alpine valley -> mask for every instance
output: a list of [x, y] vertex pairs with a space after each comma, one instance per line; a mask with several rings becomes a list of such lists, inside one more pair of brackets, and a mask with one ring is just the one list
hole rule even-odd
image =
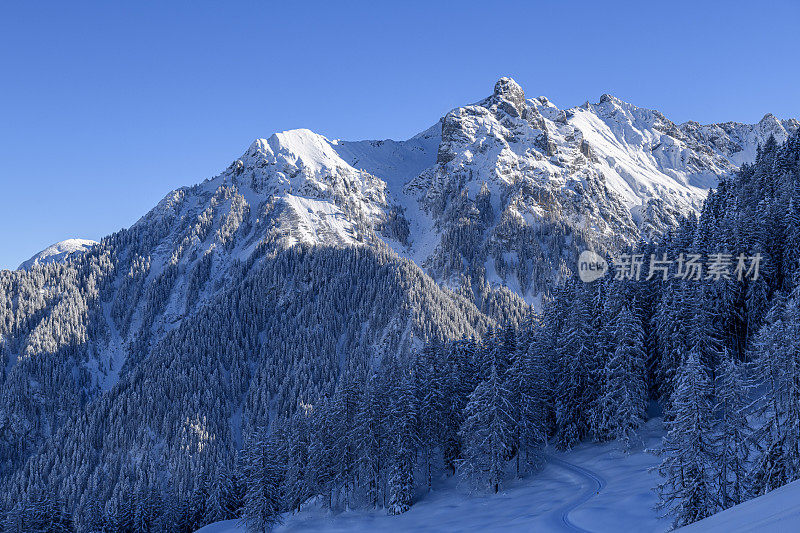
[[[334, 141], [307, 130], [291, 130], [257, 140], [220, 175], [172, 192], [133, 226], [95, 242], [74, 239], [49, 248], [14, 271], [0, 271], [0, 495], [5, 531], [31, 531], [43, 515], [67, 531], [192, 531], [211, 522], [244, 516], [252, 530], [265, 530], [283, 513], [318, 497], [330, 508], [384, 507], [392, 514], [402, 513], [432, 477], [464, 474], [497, 492], [508, 464], [537, 464], [541, 441], [554, 441], [564, 450], [588, 438], [629, 439], [626, 431], [615, 431], [596, 398], [585, 398], [586, 417], [571, 425], [550, 399], [542, 399], [528, 425], [479, 439], [501, 416], [477, 408], [519, 383], [557, 391], [554, 372], [529, 373], [537, 365], [549, 365], [546, 354], [572, 345], [579, 365], [584, 352], [571, 344], [569, 328], [545, 334], [546, 324], [587, 324], [600, 338], [612, 329], [585, 316], [560, 317], [547, 302], [562, 300], [590, 301], [593, 296], [573, 287], [578, 254], [588, 248], [605, 255], [634, 247], [646, 247], [695, 232], [708, 192], [733, 176], [751, 175], [764, 154], [796, 149], [798, 121], [766, 115], [758, 124], [676, 124], [660, 113], [604, 95], [596, 102], [561, 110], [544, 97], [529, 98], [514, 80], [502, 77], [486, 99], [451, 111], [408, 141]], [[653, 360], [661, 345], [647, 308], [626, 308], [619, 293], [601, 303]], [[670, 397], [679, 382], [680, 357], [669, 369], [650, 362], [642, 370], [643, 403]], [[593, 376], [613, 374], [612, 356], [586, 364], [586, 380], [572, 382], [573, 390], [591, 390]], [[714, 217], [744, 209], [730, 186], [727, 196], [716, 196]], [[791, 293], [791, 269], [763, 290], [763, 308], [775, 293]], [[435, 368], [451, 369], [437, 382]]]

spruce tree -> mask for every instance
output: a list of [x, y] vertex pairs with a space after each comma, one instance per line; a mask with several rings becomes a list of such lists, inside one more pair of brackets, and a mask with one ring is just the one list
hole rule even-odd
[[464, 477], [487, 487], [495, 493], [499, 491], [504, 475], [506, 462], [511, 452], [511, 441], [514, 424], [512, 417], [513, 409], [510, 399], [511, 394], [506, 387], [495, 366], [491, 367], [488, 379], [479, 385], [471, 395], [465, 410], [465, 419], [460, 433], [464, 443], [463, 458]]
[[531, 338], [518, 344], [518, 354], [514, 363], [507, 372], [505, 387], [508, 392], [511, 406], [512, 434], [512, 447], [515, 452], [515, 465], [517, 477], [521, 475], [523, 466], [536, 466], [541, 459], [540, 450], [546, 440], [546, 409], [548, 381], [548, 370], [544, 362], [543, 355]]
[[245, 476], [246, 490], [243, 513], [243, 520], [249, 533], [266, 533], [270, 531], [277, 525], [281, 523], [280, 513], [281, 509], [280, 492], [281, 474], [281, 465], [277, 462], [276, 443], [270, 439], [265, 430], [260, 430], [249, 444], [247, 451]]
[[746, 409], [749, 403], [747, 382], [743, 366], [725, 352], [717, 378], [716, 393], [714, 444], [717, 458], [717, 467], [718, 477], [716, 498], [722, 509], [737, 505], [746, 499], [748, 492], [748, 474], [749, 446], [748, 437], [753, 433], [747, 422]]
[[309, 467], [309, 429], [308, 414], [300, 409], [292, 418], [288, 433], [286, 474], [283, 493], [287, 507], [299, 511], [300, 507], [311, 495]]
[[754, 363], [756, 378], [762, 384], [765, 391], [758, 417], [763, 423], [758, 432], [759, 439], [753, 472], [753, 489], [756, 494], [761, 494], [800, 478], [800, 289], [796, 289], [785, 305], [781, 299], [775, 303], [755, 341], [757, 357]]
[[636, 435], [645, 419], [648, 399], [647, 394], [644, 343], [644, 333], [638, 319], [626, 305], [616, 318], [615, 338], [616, 347], [604, 369], [604, 393], [600, 401], [601, 422], [600, 426], [608, 438], [617, 439], [624, 450], [629, 450], [637, 440]]
[[418, 423], [418, 408], [413, 384], [409, 375], [400, 371], [395, 371], [391, 377], [392, 381], [392, 404], [389, 416], [393, 435], [393, 454], [388, 489], [389, 497], [388, 512], [391, 516], [404, 513], [411, 507], [412, 503], [414, 487], [414, 463], [419, 444]]
[[712, 413], [709, 378], [699, 361], [698, 354], [692, 352], [679, 369], [669, 411], [666, 416], [667, 434], [657, 452], [663, 459], [657, 470], [665, 480], [656, 487], [660, 499], [658, 507], [669, 511], [673, 518], [674, 527], [684, 526], [711, 515], [717, 510], [717, 503], [714, 498], [715, 472], [716, 457], [711, 437]]

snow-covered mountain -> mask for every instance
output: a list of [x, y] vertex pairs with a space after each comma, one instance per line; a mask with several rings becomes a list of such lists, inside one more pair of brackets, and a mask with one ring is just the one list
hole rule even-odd
[[323, 401], [350, 375], [361, 373], [385, 358], [406, 358], [424, 341], [479, 337], [501, 321], [517, 322], [554, 282], [570, 275], [578, 253], [587, 246], [602, 250], [633, 243], [644, 232], [660, 232], [699, 206], [705, 190], [724, 174], [754, 157], [758, 145], [773, 135], [780, 141], [799, 125], [767, 116], [758, 124], [676, 125], [660, 114], [605, 96], [597, 103], [561, 111], [544, 98], [529, 99], [514, 81], [503, 77], [486, 100], [451, 111], [422, 133], [405, 141], [338, 141], [301, 129], [257, 140], [222, 173], [201, 183], [173, 191], [129, 229], [110, 235], [81, 254], [66, 246], [39, 255], [21, 271], [0, 271], [0, 490], [10, 502], [36, 496], [28, 475], [31, 467], [65, 499], [68, 509], [88, 509], [99, 500], [122, 506], [130, 485], [146, 484], [169, 471], [180, 495], [198, 489], [195, 471], [212, 471], [213, 460], [229, 461], [250, 431]]
[[64, 261], [74, 254], [85, 252], [98, 243], [95, 240], [77, 239], [68, 239], [54, 244], [41, 251], [22, 263], [18, 268], [21, 270], [27, 269], [36, 264], [43, 264]]
[[[252, 229], [251, 248], [269, 225], [269, 233], [287, 245], [299, 242], [347, 245], [380, 241], [424, 268], [435, 278], [483, 305], [500, 286], [534, 303], [553, 281], [569, 274], [577, 254], [587, 245], [604, 250], [637, 241], [641, 233], [660, 232], [674, 224], [679, 216], [699, 210], [704, 194], [723, 175], [754, 159], [757, 147], [773, 135], [779, 143], [799, 127], [795, 119], [780, 121], [770, 114], [755, 125], [731, 123], [703, 126], [693, 122], [677, 125], [658, 112], [637, 107], [605, 94], [599, 102], [561, 111], [545, 98], [527, 99], [521, 87], [508, 77], [496, 83], [493, 95], [475, 104], [455, 109], [419, 135], [405, 141], [333, 141], [307, 130], [294, 130], [259, 139], [223, 173], [198, 187], [172, 192], [145, 221], [182, 209], [214, 211], [226, 220], [216, 230], [224, 233], [242, 222]], [[226, 208], [217, 195], [230, 194], [237, 198]]]
[[[604, 250], [636, 241], [642, 233], [659, 232], [674, 224], [678, 216], [698, 211], [705, 193], [723, 175], [754, 159], [757, 147], [773, 135], [779, 143], [799, 127], [796, 119], [779, 120], [769, 113], [757, 124], [675, 124], [657, 111], [640, 108], [605, 94], [598, 101], [562, 111], [544, 97], [527, 99], [521, 87], [508, 77], [498, 81], [491, 96], [475, 104], [454, 109], [425, 131], [405, 141], [333, 141], [307, 130], [292, 130], [254, 141], [247, 151], [219, 175], [197, 186], [175, 190], [136, 225], [151, 224], [168, 216], [199, 217], [190, 230], [195, 235], [181, 234], [179, 247], [193, 246], [198, 253], [211, 243], [222, 244], [228, 253], [244, 260], [266, 233], [288, 246], [297, 243], [350, 245], [381, 240], [402, 256], [425, 268], [434, 278], [482, 303], [497, 287], [506, 287], [532, 303], [553, 281], [569, 274], [578, 252], [587, 245]], [[20, 266], [57, 260], [96, 243], [72, 238], [49, 247]], [[248, 230], [233, 250], [230, 232]], [[206, 232], [215, 234], [209, 243], [199, 237]]]

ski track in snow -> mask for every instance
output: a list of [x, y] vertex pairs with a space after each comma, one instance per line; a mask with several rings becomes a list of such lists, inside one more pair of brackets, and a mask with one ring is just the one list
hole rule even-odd
[[590, 482], [590, 486], [576, 500], [560, 510], [560, 518], [561, 522], [567, 529], [583, 533], [591, 533], [590, 531], [580, 527], [575, 524], [570, 520], [569, 515], [571, 512], [587, 502], [601, 491], [606, 485], [606, 481], [600, 475], [596, 473], [568, 462], [554, 457], [550, 455], [546, 455], [548, 463], [565, 469], [582, 477]]

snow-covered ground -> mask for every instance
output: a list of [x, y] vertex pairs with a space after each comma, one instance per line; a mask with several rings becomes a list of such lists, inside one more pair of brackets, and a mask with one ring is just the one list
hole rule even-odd
[[[353, 510], [332, 515], [318, 506], [311, 505], [299, 513], [286, 515], [279, 532], [299, 531], [334, 532], [373, 531], [455, 532], [460, 531], [528, 531], [545, 532], [568, 531], [616, 532], [624, 531], [663, 532], [669, 528], [669, 520], [659, 518], [653, 507], [657, 500], [650, 488], [656, 483], [656, 474], [647, 471], [659, 461], [641, 448], [628, 454], [623, 453], [613, 444], [585, 444], [567, 453], [549, 452], [550, 460], [539, 474], [523, 480], [509, 483], [500, 494], [470, 494], [452, 479], [445, 480], [435, 491], [422, 497], [407, 513], [399, 516], [387, 516], [384, 510], [371, 511]], [[649, 422], [643, 433], [644, 447], [657, 446], [662, 434], [660, 418]], [[234, 520], [214, 524], [201, 529], [197, 533], [242, 533], [246, 530]]]
[[679, 530], [683, 533], [701, 532], [708, 533], [727, 533], [778, 532], [789, 533], [800, 531], [800, 481], [795, 481], [760, 497], [748, 501]]

